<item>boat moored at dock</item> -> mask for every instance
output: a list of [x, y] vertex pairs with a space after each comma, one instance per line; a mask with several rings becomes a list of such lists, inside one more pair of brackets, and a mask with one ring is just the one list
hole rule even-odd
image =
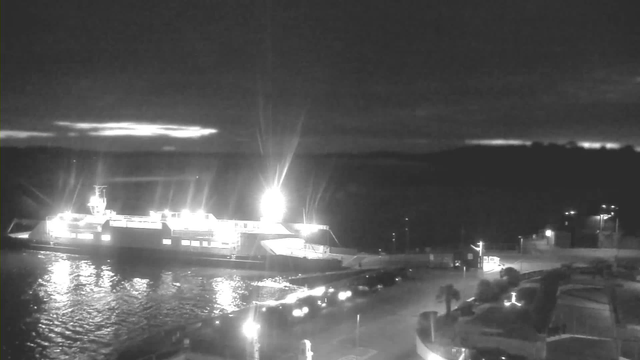
[[[332, 255], [332, 246], [311, 244], [305, 238], [311, 236], [331, 239], [333, 235], [328, 226], [315, 224], [285, 223], [263, 218], [259, 221], [253, 221], [218, 219], [212, 214], [201, 211], [152, 211], [146, 216], [122, 215], [107, 209], [105, 186], [95, 186], [95, 192], [87, 204], [91, 214], [73, 213], [69, 211], [58, 214], [38, 223], [31, 231], [14, 232], [8, 231], [13, 243], [35, 249], [56, 251], [73, 249], [94, 252], [111, 252], [115, 250], [136, 251], [146, 255], [157, 255], [166, 257], [219, 259], [252, 263], [282, 262], [293, 264], [303, 261], [325, 264], [320, 268], [341, 268], [343, 258]], [[345, 249], [339, 249], [342, 255]]]

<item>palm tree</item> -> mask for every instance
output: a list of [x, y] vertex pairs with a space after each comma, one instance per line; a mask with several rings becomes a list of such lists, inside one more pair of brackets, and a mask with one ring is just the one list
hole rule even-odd
[[502, 278], [506, 278], [507, 281], [510, 287], [516, 287], [519, 285], [520, 281], [520, 274], [515, 268], [511, 267], [507, 267], [501, 271], [500, 276]]
[[460, 292], [451, 284], [446, 284], [448, 285], [441, 286], [437, 295], [436, 298], [437, 301], [441, 301], [444, 300], [446, 308], [445, 316], [449, 316], [451, 311], [451, 304], [452, 300], [459, 301], [460, 299]]

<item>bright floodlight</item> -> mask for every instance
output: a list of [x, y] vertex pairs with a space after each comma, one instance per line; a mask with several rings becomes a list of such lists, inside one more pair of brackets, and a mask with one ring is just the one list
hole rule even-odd
[[63, 217], [66, 220], [70, 220], [72, 218], [71, 211], [70, 212], [69, 210], [64, 212]]
[[545, 234], [547, 237], [551, 237], [553, 235], [553, 231], [551, 230], [547, 230], [546, 229]]
[[247, 338], [252, 339], [256, 337], [257, 336], [260, 325], [250, 320], [246, 321], [248, 322], [245, 322], [242, 328], [243, 333]]
[[281, 222], [283, 218], [285, 211], [285, 199], [283, 195], [278, 188], [267, 189], [261, 200], [260, 207], [261, 214], [264, 221]]

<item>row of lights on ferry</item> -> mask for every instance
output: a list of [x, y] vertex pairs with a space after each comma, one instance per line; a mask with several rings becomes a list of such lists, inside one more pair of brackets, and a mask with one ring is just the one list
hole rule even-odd
[[[181, 214], [186, 215], [193, 213], [188, 209], [183, 209], [181, 212]], [[201, 209], [194, 213], [200, 215], [204, 214], [204, 210]], [[167, 215], [171, 213], [169, 209], [165, 209], [164, 212]]]
[[[267, 190], [263, 196], [260, 204], [260, 208], [262, 215], [262, 220], [266, 221], [281, 222], [286, 210], [285, 200], [283, 195], [278, 188], [273, 188]], [[71, 211], [65, 211], [62, 216], [66, 220], [70, 220], [72, 216]], [[108, 234], [101, 234], [101, 240], [106, 241], [110, 241], [112, 237]], [[181, 214], [186, 215], [192, 214], [188, 209], [183, 209]], [[204, 215], [203, 209], [196, 212], [197, 215]], [[165, 215], [170, 213], [169, 209], [164, 210]], [[304, 308], [300, 310], [303, 316], [305, 313]], [[338, 298], [342, 297], [346, 298], [341, 292]], [[151, 211], [152, 216], [156, 214], [154, 211]], [[307, 231], [314, 232], [311, 230], [303, 229]], [[323, 288], [321, 292], [325, 292]]]
[[[281, 222], [286, 211], [285, 198], [279, 189], [275, 188], [271, 188], [266, 191], [261, 200], [260, 207], [261, 216], [263, 221]], [[184, 215], [190, 215], [191, 213], [189, 209], [184, 209], [180, 212]], [[199, 215], [204, 215], [204, 210], [200, 210], [195, 213]], [[163, 212], [168, 215], [170, 212], [168, 208]], [[156, 212], [151, 211], [152, 215]]]
[[[263, 194], [260, 204], [260, 208], [261, 214], [264, 219], [272, 220], [278, 222], [282, 221], [283, 216], [286, 211], [286, 204], [284, 196], [278, 188], [270, 188]], [[93, 195], [90, 202], [95, 202], [101, 200], [94, 196]], [[191, 213], [189, 209], [183, 209], [182, 214], [189, 214]], [[70, 216], [72, 212], [66, 211], [63, 216]], [[196, 214], [204, 214], [204, 210], [198, 210]], [[165, 209], [164, 211], [165, 215], [170, 213], [169, 209]], [[155, 213], [153, 210], [151, 213]]]
[[[183, 209], [181, 212], [182, 215], [189, 215], [194, 214], [199, 215], [203, 215], [206, 213], [202, 209], [192, 213], [191, 211], [187, 209]], [[150, 211], [151, 216], [158, 216], [162, 214], [169, 215], [171, 214], [171, 211], [168, 209], [166, 209], [162, 212]]]

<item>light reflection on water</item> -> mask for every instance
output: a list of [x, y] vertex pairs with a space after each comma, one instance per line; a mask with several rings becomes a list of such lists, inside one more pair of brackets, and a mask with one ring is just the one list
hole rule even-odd
[[115, 261], [63, 254], [35, 252], [13, 252], [4, 250], [0, 253], [1, 295], [2, 359], [58, 359], [79, 358], [92, 359], [113, 358], [122, 347], [135, 342], [163, 328], [238, 309], [254, 301], [263, 301], [283, 296], [296, 288], [286, 285], [286, 277], [277, 277], [262, 272], [180, 266], [149, 261]]

